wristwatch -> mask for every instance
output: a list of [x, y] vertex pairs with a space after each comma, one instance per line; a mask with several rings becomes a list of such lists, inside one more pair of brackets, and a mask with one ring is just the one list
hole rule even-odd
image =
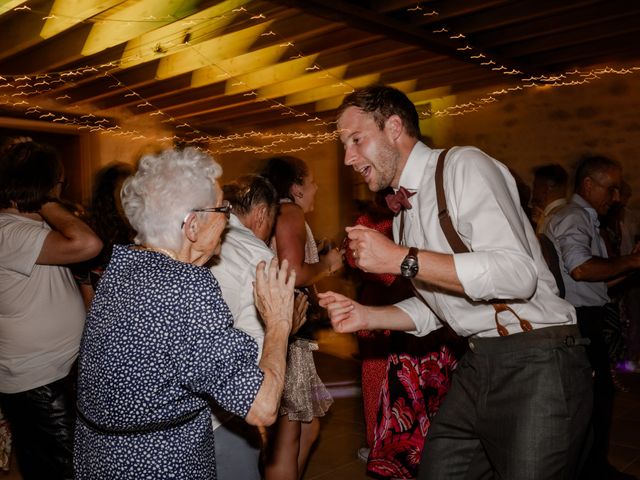
[[418, 249], [414, 247], [410, 247], [408, 253], [402, 262], [400, 268], [402, 276], [406, 278], [414, 278], [418, 272], [419, 268], [418, 257]]

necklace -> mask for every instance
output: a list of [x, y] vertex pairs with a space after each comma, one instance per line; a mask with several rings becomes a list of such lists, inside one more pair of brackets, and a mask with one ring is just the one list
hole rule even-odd
[[157, 252], [157, 253], [161, 253], [165, 255], [174, 260], [177, 260], [177, 257], [174, 252], [171, 251], [163, 248], [157, 247], [151, 247], [143, 245], [136, 245], [134, 248], [141, 250]]

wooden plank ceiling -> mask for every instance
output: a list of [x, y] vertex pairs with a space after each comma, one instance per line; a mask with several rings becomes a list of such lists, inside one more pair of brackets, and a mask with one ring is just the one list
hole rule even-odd
[[[80, 129], [120, 135], [146, 136], [142, 125], [160, 125], [163, 138], [208, 145], [233, 141], [272, 134], [271, 151], [277, 150], [278, 136], [293, 122], [303, 122], [318, 133], [311, 140], [328, 141], [336, 107], [347, 92], [374, 83], [392, 84], [406, 92], [419, 107], [432, 99], [472, 89], [505, 87], [514, 90], [543, 85], [575, 84], [609, 72], [601, 67], [606, 64], [619, 73], [623, 65], [630, 68], [622, 73], [635, 73], [640, 59], [640, 2], [633, 0], [435, 0], [418, 2], [399, 0], [222, 0], [0, 0], [0, 115], [73, 125]], [[453, 113], [421, 108], [422, 116]]]

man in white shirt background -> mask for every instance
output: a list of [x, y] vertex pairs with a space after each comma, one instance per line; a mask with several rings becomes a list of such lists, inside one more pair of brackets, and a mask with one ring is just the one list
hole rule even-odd
[[[232, 211], [221, 247], [220, 253], [211, 267], [211, 271], [220, 285], [224, 299], [233, 315], [234, 326], [254, 338], [258, 346], [258, 361], [261, 355], [264, 338], [264, 325], [255, 306], [253, 284], [255, 280], [257, 264], [262, 261], [269, 263], [275, 254], [267, 245], [272, 233], [279, 205], [279, 197], [275, 189], [267, 179], [258, 175], [245, 175], [223, 186], [224, 197], [232, 204]], [[259, 462], [262, 439], [257, 428], [247, 424], [244, 420], [219, 409], [212, 415], [215, 439], [217, 480], [260, 480]], [[305, 295], [296, 294], [292, 334], [299, 328], [306, 317], [307, 300]]]

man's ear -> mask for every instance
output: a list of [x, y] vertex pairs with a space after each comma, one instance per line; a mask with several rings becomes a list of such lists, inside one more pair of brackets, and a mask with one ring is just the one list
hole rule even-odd
[[404, 131], [404, 126], [401, 118], [396, 114], [389, 117], [385, 122], [385, 130], [390, 136], [392, 140], [397, 140]]
[[190, 242], [191, 241], [193, 243], [197, 241], [198, 236], [199, 224], [197, 215], [191, 211], [185, 220], [183, 227], [183, 231]]
[[256, 220], [259, 226], [263, 225], [266, 220], [267, 216], [267, 208], [266, 204], [259, 204], [256, 208]]

